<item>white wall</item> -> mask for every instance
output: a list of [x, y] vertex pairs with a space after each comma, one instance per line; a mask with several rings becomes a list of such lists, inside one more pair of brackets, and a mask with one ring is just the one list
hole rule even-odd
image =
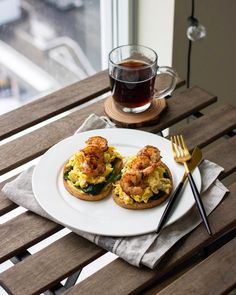
[[[190, 86], [197, 85], [218, 96], [220, 102], [227, 102], [236, 105], [236, 37], [236, 19], [235, 15], [236, 7], [236, 0], [195, 0], [195, 15], [206, 28], [207, 32], [206, 38], [193, 43], [192, 50], [191, 77], [191, 82]], [[159, 65], [172, 65], [177, 71], [181, 77], [186, 79], [188, 40], [186, 36], [187, 20], [191, 13], [191, 0], [137, 0], [136, 4], [138, 9], [137, 14], [136, 26], [137, 42], [141, 44], [149, 46], [156, 50], [159, 56]]]
[[[191, 77], [191, 82], [190, 86], [197, 85], [218, 96], [220, 102], [227, 102], [236, 105], [236, 70], [236, 19], [235, 15], [236, 9], [236, 0], [230, 0], [225, 1], [219, 0], [195, 0], [195, 15], [202, 24], [206, 27], [207, 33], [206, 38], [193, 43], [192, 50]], [[188, 41], [186, 37], [187, 18], [191, 13], [190, 0], [183, 0], [179, 1], [175, 1], [174, 43], [173, 44], [173, 65], [182, 77], [186, 77]]]
[[172, 64], [172, 58], [173, 36], [174, 14], [174, 0], [137, 0], [137, 22], [136, 20], [137, 43], [148, 46], [154, 49], [157, 53], [159, 57], [159, 61], [158, 62], [160, 66], [164, 65], [171, 66]]

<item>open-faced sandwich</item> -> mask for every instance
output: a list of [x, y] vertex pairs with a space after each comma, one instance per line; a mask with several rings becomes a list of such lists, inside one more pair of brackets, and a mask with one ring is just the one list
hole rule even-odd
[[162, 203], [170, 196], [173, 186], [171, 173], [166, 164], [162, 162], [159, 149], [153, 146], [148, 145], [139, 151], [137, 155], [128, 159], [121, 172], [121, 178], [114, 184], [113, 193], [113, 198], [116, 203], [122, 207], [129, 209], [145, 209], [154, 207]]
[[112, 184], [116, 179], [117, 175], [120, 173], [122, 166], [122, 156], [118, 153], [114, 147], [110, 146], [105, 138], [99, 136], [95, 136], [89, 138], [86, 142], [86, 146], [77, 152], [65, 163], [64, 168], [63, 179], [65, 188], [74, 196], [81, 199], [89, 201], [97, 201], [103, 199], [108, 196], [112, 189]]

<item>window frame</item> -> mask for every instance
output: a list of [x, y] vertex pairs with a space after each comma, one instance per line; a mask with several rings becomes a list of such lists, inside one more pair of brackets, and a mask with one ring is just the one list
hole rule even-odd
[[104, 0], [100, 0], [100, 9], [101, 31], [101, 66], [102, 70], [106, 69], [108, 65], [108, 55], [111, 50], [116, 47], [121, 45], [134, 43], [135, 41], [134, 23], [135, 11], [135, 0], [109, 0], [111, 1]]

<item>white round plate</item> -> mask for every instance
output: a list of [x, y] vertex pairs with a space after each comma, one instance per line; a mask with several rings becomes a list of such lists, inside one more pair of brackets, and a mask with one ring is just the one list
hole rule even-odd
[[[38, 202], [45, 211], [60, 223], [62, 223], [70, 228], [101, 235], [112, 236], [133, 236], [153, 232], [156, 228], [166, 205], [166, 202], [152, 209], [140, 210], [130, 210], [119, 207], [109, 195], [106, 199], [100, 201], [90, 202], [81, 200], [74, 197], [64, 188], [63, 181], [63, 165], [71, 156], [74, 153], [85, 146], [85, 142], [89, 137], [97, 135], [105, 137], [108, 141], [109, 145], [114, 146], [124, 156], [135, 155], [140, 149], [146, 145], [151, 145], [156, 146], [160, 149], [163, 162], [167, 164], [173, 176], [174, 190], [180, 181], [184, 172], [184, 166], [176, 163], [172, 156], [170, 141], [157, 135], [142, 131], [130, 129], [117, 129], [101, 129], [88, 131], [78, 134], [72, 136], [63, 140], [48, 150], [41, 158], [34, 170], [32, 179], [33, 191]], [[168, 224], [172, 223], [185, 214], [194, 205], [194, 200], [190, 186], [187, 184], [179, 200], [177, 205], [169, 219]], [[201, 187], [201, 176], [197, 167], [192, 174], [199, 191]]]

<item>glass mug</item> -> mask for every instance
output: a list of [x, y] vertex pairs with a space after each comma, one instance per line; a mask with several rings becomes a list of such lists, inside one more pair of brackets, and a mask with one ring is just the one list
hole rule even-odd
[[[114, 102], [117, 108], [125, 112], [138, 113], [145, 111], [149, 108], [153, 99], [170, 95], [175, 88], [177, 80], [177, 74], [173, 68], [169, 67], [158, 67], [157, 61], [158, 59], [157, 53], [153, 50], [147, 47], [139, 45], [123, 45], [112, 50], [109, 54], [109, 74], [111, 91]], [[164, 89], [158, 90], [158, 92], [155, 91], [155, 84], [156, 76], [161, 74], [165, 74], [169, 75], [171, 79], [169, 85]]]

